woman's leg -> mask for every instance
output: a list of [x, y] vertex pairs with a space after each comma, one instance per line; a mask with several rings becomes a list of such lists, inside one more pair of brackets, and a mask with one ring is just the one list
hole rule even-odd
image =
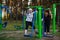
[[46, 32], [46, 31], [47, 27], [46, 29], [47, 26], [45, 22], [44, 27], [44, 32]]
[[35, 25], [31, 22], [30, 25], [33, 29], [35, 33], [39, 33], [38, 32], [35, 28]]
[[25, 31], [25, 35], [27, 35], [28, 31], [29, 22], [26, 21], [26, 26]]
[[47, 26], [45, 22], [44, 25], [44, 27], [43, 31], [44, 29], [43, 33], [46, 34], [47, 28]]
[[50, 29], [50, 23], [48, 23], [47, 26], [47, 32], [49, 35]]

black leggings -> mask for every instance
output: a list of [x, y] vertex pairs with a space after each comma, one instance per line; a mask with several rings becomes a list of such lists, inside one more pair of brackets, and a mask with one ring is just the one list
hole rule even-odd
[[49, 32], [50, 30], [50, 23], [44, 23], [44, 32]]
[[[30, 22], [26, 21], [26, 28], [24, 28], [28, 30], [28, 27], [31, 26], [32, 28], [32, 22]], [[32, 29], [35, 29], [35, 25], [34, 28]]]

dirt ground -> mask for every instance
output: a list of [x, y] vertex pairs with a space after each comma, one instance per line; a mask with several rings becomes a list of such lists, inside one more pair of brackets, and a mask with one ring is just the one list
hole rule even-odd
[[[24, 37], [24, 32], [20, 31], [1, 31], [0, 34], [0, 40], [40, 40], [39, 38], [33, 37], [32, 38], [28, 37]], [[55, 34], [55, 36], [50, 38], [51, 37], [43, 37], [41, 40], [60, 40], [60, 36], [58, 32], [56, 36]]]

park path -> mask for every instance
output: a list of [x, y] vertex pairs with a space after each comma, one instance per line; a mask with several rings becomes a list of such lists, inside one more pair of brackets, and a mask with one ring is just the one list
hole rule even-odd
[[[2, 38], [12, 40], [41, 40], [39, 39], [34, 37], [32, 38], [28, 37], [24, 37], [24, 32], [22, 31], [3, 31], [1, 32], [0, 33], [0, 38]], [[47, 37], [43, 37], [42, 40], [60, 40], [60, 37], [59, 36], [55, 36], [51, 38]]]

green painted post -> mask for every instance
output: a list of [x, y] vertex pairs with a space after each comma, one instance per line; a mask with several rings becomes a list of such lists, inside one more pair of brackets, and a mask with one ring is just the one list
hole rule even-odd
[[1, 3], [0, 6], [0, 30], [2, 30], [2, 7], [1, 9], [2, 5]]
[[37, 19], [38, 17], [37, 23], [38, 21], [38, 33], [39, 31], [38, 38], [40, 38], [41, 40], [42, 36], [42, 9], [41, 5], [38, 9], [38, 13], [37, 17], [38, 15]]
[[26, 26], [26, 16], [24, 14], [24, 26]]
[[37, 13], [39, 12], [36, 12], [36, 19], [35, 24], [37, 29]]
[[53, 26], [52, 24], [53, 30], [53, 34], [57, 33], [56, 32], [56, 4], [53, 4], [52, 12], [53, 20]]

